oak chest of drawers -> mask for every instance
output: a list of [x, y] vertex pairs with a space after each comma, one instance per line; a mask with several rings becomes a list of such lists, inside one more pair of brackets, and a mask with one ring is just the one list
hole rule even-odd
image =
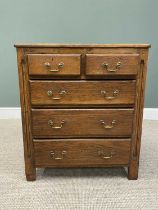
[[137, 179], [138, 175], [139, 156], [140, 149], [144, 96], [148, 52], [149, 44], [116, 44], [112, 45], [104, 44], [79, 45], [67, 44], [19, 44], [14, 46], [16, 46], [17, 50], [22, 118], [24, 147], [25, 167], [26, 176], [27, 180], [36, 180], [36, 168], [41, 167], [110, 167], [117, 166], [128, 167], [128, 179]]

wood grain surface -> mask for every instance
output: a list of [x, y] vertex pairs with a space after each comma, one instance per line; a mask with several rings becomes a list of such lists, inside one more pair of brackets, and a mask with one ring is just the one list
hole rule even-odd
[[92, 44], [94, 43], [86, 44], [75, 44], [67, 43], [69, 44], [61, 43], [29, 43], [31, 44], [27, 43], [25, 44], [23, 43], [18, 43], [13, 46], [18, 47], [30, 47], [28, 48], [35, 47], [35, 48], [42, 47], [42, 48], [45, 47], [51, 48], [58, 47], [65, 47], [63, 48], [70, 47], [80, 47], [87, 48], [85, 47], [96, 48], [96, 47], [103, 48], [147, 48], [151, 47], [151, 45], [147, 43], [145, 44], [128, 44], [130, 43], [126, 44], [98, 44], [96, 43]]
[[128, 179], [138, 179], [138, 174], [142, 124], [145, 87], [148, 53], [149, 44], [46, 44], [17, 44], [18, 65], [22, 119], [26, 179], [32, 181], [36, 179], [36, 167], [99, 167], [128, 166]]
[[34, 140], [35, 158], [35, 163], [37, 167], [86, 167], [98, 167], [102, 166], [102, 167], [115, 165], [128, 165], [129, 161], [130, 139], [103, 139], [105, 140], [92, 139], [86, 140], [88, 139], [80, 140], [71, 139], [67, 140], [63, 139], [58, 141], [57, 139], [53, 140], [43, 139], [45, 140]]
[[[138, 71], [139, 67], [138, 65], [139, 61], [139, 54], [87, 54], [86, 57], [86, 75], [106, 75], [104, 76], [113, 75], [136, 75]], [[103, 68], [102, 65], [104, 63], [108, 65], [108, 67], [107, 68]], [[120, 68], [117, 68], [116, 66], [119, 61], [121, 64]], [[113, 71], [110, 71], [111, 70]]]
[[53, 106], [66, 105], [87, 106], [94, 105], [98, 106], [100, 105], [104, 106], [109, 105], [115, 105], [119, 106], [124, 105], [130, 105], [134, 104], [135, 98], [135, 94], [136, 84], [134, 80], [128, 81], [54, 81], [30, 80], [30, 84], [31, 102], [33, 106], [45, 106], [49, 105]]
[[[29, 73], [29, 75], [48, 75], [53, 77], [57, 75], [80, 75], [80, 55], [78, 54], [49, 54], [45, 55], [41, 54], [31, 54], [29, 55], [28, 56]], [[59, 64], [62, 63], [65, 65], [61, 68], [59, 68]], [[47, 63], [51, 65], [48, 68], [45, 64]]]
[[[134, 110], [132, 109], [32, 109], [32, 131], [34, 138], [48, 138], [46, 137], [52, 138], [61, 137], [59, 138], [66, 137], [104, 137], [108, 136], [115, 137], [130, 136], [132, 133], [132, 126]], [[54, 122], [54, 126], [61, 126], [63, 120], [65, 122], [60, 129], [54, 129], [47, 124], [50, 119]], [[101, 122], [102, 119], [105, 123], [105, 125], [111, 126], [113, 120], [116, 120], [116, 124], [114, 124], [113, 128], [104, 128], [104, 126]]]

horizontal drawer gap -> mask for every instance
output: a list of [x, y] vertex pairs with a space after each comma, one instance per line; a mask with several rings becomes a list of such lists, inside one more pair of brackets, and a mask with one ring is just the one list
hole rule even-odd
[[[61, 137], [53, 135], [51, 136], [45, 135], [47, 136], [33, 136], [34, 139], [42, 139], [40, 140], [45, 139], [55, 139], [53, 140], [58, 139], [79, 139], [77, 140], [81, 139], [81, 140], [89, 138], [89, 136], [83, 136], [79, 137], [75, 136], [67, 136], [63, 135], [65, 136], [59, 136]], [[111, 136], [101, 137], [97, 136], [93, 136], [90, 138], [95, 138], [99, 140], [100, 139], [110, 139], [108, 138], [112, 139], [116, 139], [117, 137], [118, 141], [120, 139], [127, 139], [131, 137], [132, 136]]]
[[114, 76], [110, 78], [86, 78], [87, 79], [83, 78], [85, 79], [78, 77], [77, 79], [76, 77], [74, 78], [72, 77], [66, 78], [66, 76], [62, 78], [61, 77], [59, 78], [44, 77], [43, 75], [43, 77], [39, 77], [38, 75], [38, 77], [34, 76], [35, 77], [29, 77], [31, 81], [32, 80], [41, 80], [41, 81], [45, 80], [56, 81], [56, 80], [61, 81], [71, 81], [69, 80], [76, 81], [106, 81], [110, 80], [115, 81], [121, 81], [136, 80], [136, 77], [124, 77], [120, 78], [119, 76], [119, 78], [115, 77], [114, 79]]
[[122, 106], [116, 107], [114, 106], [100, 107], [97, 106], [93, 107], [89, 105], [88, 106], [88, 107], [75, 106], [75, 109], [74, 106], [64, 107], [64, 104], [62, 107], [48, 106], [40, 107], [42, 106], [32, 106], [32, 109], [39, 109], [43, 110], [44, 109], [60, 109], [58, 110], [63, 109], [69, 109], [67, 110], [72, 109], [74, 110], [77, 109], [85, 110], [83, 109], [87, 110], [92, 109], [94, 108], [98, 110], [103, 109], [117, 109], [115, 110], [124, 109], [134, 109], [134, 105], [132, 106]]
[[118, 164], [120, 165], [116, 164], [106, 165], [107, 164], [102, 165], [98, 164], [90, 165], [86, 164], [88, 165], [81, 165], [80, 163], [80, 165], [76, 163], [77, 164], [72, 165], [68, 166], [70, 165], [63, 165], [59, 166], [61, 165], [56, 166], [50, 165], [43, 165], [39, 164], [41, 165], [36, 164], [36, 168], [52, 168], [59, 169], [63, 168], [65, 169], [69, 169], [73, 168], [74, 169], [72, 170], [81, 168], [86, 170], [86, 168], [95, 168], [93, 169], [98, 168], [105, 168], [118, 167], [122, 167], [120, 168], [124, 167], [128, 167], [130, 165], [128, 164]]
[[[77, 82], [84, 81], [91, 82], [91, 81], [92, 80], [92, 82], [95, 82], [95, 81], [98, 82], [101, 80], [99, 79], [100, 80], [94, 79], [88, 80], [89, 79], [81, 79], [77, 80], [76, 78], [76, 80], [72, 80], [70, 77], [67, 81], [66, 79], [66, 82], [75, 82], [79, 81]], [[132, 81], [133, 80], [133, 82], [137, 80], [133, 79], [128, 79], [129, 80], [125, 79], [111, 79], [111, 81], [125, 81], [126, 82], [127, 81], [128, 83], [128, 80]], [[45, 80], [43, 79], [36, 79], [36, 81], [40, 81], [38, 82]], [[46, 79], [52, 81], [56, 81], [56, 79], [53, 79], [49, 78], [51, 79]], [[60, 79], [62, 83], [62, 80], [64, 83], [65, 79]], [[35, 79], [30, 79], [30, 81], [33, 81]], [[109, 78], [108, 80], [104, 79], [104, 81], [109, 81]], [[101, 81], [103, 81], [102, 79]]]
[[76, 138], [78, 137], [73, 138], [75, 137], [63, 138], [47, 138], [49, 137], [45, 138], [41, 138], [37, 137], [39, 138], [33, 138], [33, 141], [44, 141], [42, 140], [53, 141], [58, 140], [63, 141], [67, 141], [71, 140], [69, 141], [75, 140], [73, 141], [78, 141], [82, 140], [81, 141], [85, 140], [86, 141], [90, 141], [95, 140], [93, 141], [105, 140], [105, 141], [109, 140], [118, 141], [116, 140], [121, 141], [119, 140], [126, 141], [131, 141], [131, 138], [129, 137], [125, 138], [127, 137], [121, 138], [123, 137], [116, 137], [118, 138], [114, 137], [101, 137], [93, 138], [95, 137], [89, 138], [80, 138], [82, 137], [78, 138], [80, 137]]

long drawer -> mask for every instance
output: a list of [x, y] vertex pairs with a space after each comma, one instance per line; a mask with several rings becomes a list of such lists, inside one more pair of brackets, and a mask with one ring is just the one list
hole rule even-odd
[[129, 161], [130, 139], [106, 139], [102, 140], [96, 139], [92, 139], [86, 140], [88, 139], [80, 140], [75, 139], [69, 140], [53, 140], [46, 139], [42, 140], [34, 140], [35, 164], [36, 167], [71, 167], [75, 166], [76, 167], [80, 166], [93, 167], [100, 166], [105, 167], [103, 166], [122, 165], [128, 165]]
[[54, 138], [59, 137], [57, 138], [76, 137], [104, 137], [108, 136], [115, 137], [126, 137], [131, 136], [132, 132], [132, 126], [134, 110], [132, 109], [32, 109], [32, 133], [35, 138]]
[[41, 106], [39, 105], [45, 106], [49, 105], [53, 106], [58, 105], [85, 105], [83, 106], [90, 105], [118, 105], [116, 106], [124, 105], [128, 105], [134, 104], [135, 95], [135, 91], [136, 85], [134, 80], [124, 81], [67, 81], [47, 81], [37, 80], [39, 81], [30, 80], [30, 85], [31, 101], [32, 105], [37, 106]]

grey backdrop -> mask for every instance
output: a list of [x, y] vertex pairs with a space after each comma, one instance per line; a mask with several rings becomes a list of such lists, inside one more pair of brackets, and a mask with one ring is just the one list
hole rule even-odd
[[19, 106], [19, 96], [18, 81], [16, 59], [16, 51], [12, 44], [19, 42], [51, 42], [74, 43], [150, 43], [152, 47], [150, 51], [147, 81], [146, 97], [145, 102], [145, 107], [158, 107], [158, 23], [158, 0], [16, 0], [12, 1], [6, 0], [0, 0], [0, 107], [13, 107]]

